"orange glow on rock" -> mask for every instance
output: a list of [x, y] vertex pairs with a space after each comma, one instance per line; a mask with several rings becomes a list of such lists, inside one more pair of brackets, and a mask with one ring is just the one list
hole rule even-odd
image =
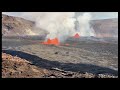
[[55, 39], [49, 39], [46, 41], [41, 44], [55, 45], [59, 45], [59, 41], [58, 38], [53, 38]]
[[74, 36], [74, 38], [80, 38], [80, 36], [77, 32]]

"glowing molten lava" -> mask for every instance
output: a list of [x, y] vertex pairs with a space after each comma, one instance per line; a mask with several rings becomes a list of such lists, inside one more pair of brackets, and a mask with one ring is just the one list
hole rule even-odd
[[80, 38], [80, 36], [77, 32], [74, 36], [74, 38]]
[[45, 42], [41, 43], [44, 44], [55, 45], [59, 45], [59, 41], [58, 38], [53, 38], [55, 39], [49, 39]]

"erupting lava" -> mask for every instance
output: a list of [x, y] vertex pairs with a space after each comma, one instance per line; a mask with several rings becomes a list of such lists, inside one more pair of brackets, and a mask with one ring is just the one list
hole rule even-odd
[[77, 32], [74, 36], [74, 38], [80, 38], [80, 36]]
[[54, 45], [59, 45], [59, 41], [58, 38], [53, 38], [55, 39], [49, 39], [45, 42], [42, 42], [42, 44], [48, 44], [51, 45], [49, 44]]
[[[51, 45], [63, 45], [61, 44], [60, 44], [59, 39], [57, 37], [53, 39], [48, 38], [47, 41], [42, 42], [42, 44]], [[80, 38], [80, 36], [77, 32], [73, 37], [74, 38]], [[66, 46], [67, 46], [71, 45], [67, 43], [66, 44], [62, 44]], [[73, 44], [74, 47], [76, 44]]]

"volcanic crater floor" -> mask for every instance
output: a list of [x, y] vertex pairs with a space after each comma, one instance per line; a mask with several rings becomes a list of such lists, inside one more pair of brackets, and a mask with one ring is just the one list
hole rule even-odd
[[[108, 43], [88, 42], [84, 41], [78, 42], [74, 42], [70, 41], [66, 42], [69, 43], [69, 46], [61, 45], [56, 46], [54, 45], [44, 45], [40, 43], [42, 41], [38, 40], [34, 40], [18, 39], [4, 39], [3, 37], [2, 42], [2, 50], [3, 54], [7, 56], [12, 55], [11, 58], [18, 57], [22, 59], [27, 61], [29, 62], [24, 62], [28, 64], [15, 64], [15, 63], [17, 59], [12, 59], [11, 64], [8, 60], [10, 59], [8, 58], [2, 58], [2, 76], [3, 78], [10, 77], [28, 77], [33, 78], [37, 77], [42, 78], [88, 78], [95, 78], [95, 77], [99, 78], [118, 77], [118, 44], [114, 43]], [[5, 62], [7, 63], [8, 67], [5, 67]], [[11, 67], [9, 69], [9, 65], [13, 66], [12, 70]], [[73, 43], [75, 43], [77, 44], [73, 46]], [[21, 74], [22, 67], [23, 69], [22, 73]], [[14, 72], [14, 74], [11, 74], [12, 71], [12, 73]], [[16, 71], [17, 73], [16, 75], [15, 73]]]

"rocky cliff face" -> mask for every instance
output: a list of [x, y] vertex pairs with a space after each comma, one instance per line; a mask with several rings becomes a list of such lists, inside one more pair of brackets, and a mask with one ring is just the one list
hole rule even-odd
[[29, 35], [36, 35], [40, 34], [38, 35], [42, 34], [46, 34], [47, 32], [45, 30], [39, 29], [39, 33], [38, 30], [38, 28], [33, 27], [35, 26], [35, 22], [23, 19], [24, 18], [15, 17], [6, 15], [2, 15], [2, 35], [5, 36], [14, 36]]
[[95, 20], [91, 21], [91, 24], [96, 34], [96, 37], [118, 37], [118, 19], [114, 18], [115, 19], [107, 19], [99, 20]]

